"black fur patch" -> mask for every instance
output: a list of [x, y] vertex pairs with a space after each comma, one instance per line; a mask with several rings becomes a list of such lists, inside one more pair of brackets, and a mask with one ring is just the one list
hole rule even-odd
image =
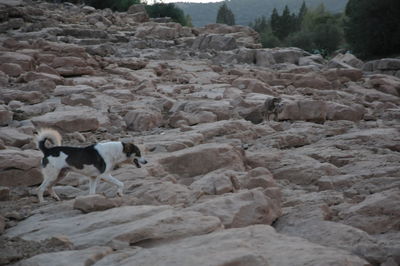
[[129, 157], [133, 154], [135, 154], [136, 157], [141, 157], [141, 153], [140, 150], [135, 144], [131, 143], [122, 143], [123, 145], [123, 152]]
[[49, 161], [48, 161], [47, 157], [44, 157], [42, 160], [42, 167], [46, 167]]
[[97, 151], [94, 147], [96, 145], [91, 145], [83, 148], [77, 147], [71, 147], [59, 146], [47, 149], [44, 153], [44, 157], [42, 160], [42, 164], [44, 168], [48, 163], [47, 157], [51, 156], [56, 157], [60, 156], [60, 151], [67, 155], [66, 161], [69, 165], [78, 169], [83, 169], [85, 165], [92, 165], [99, 170], [100, 174], [104, 172], [106, 168], [106, 164], [104, 160]]

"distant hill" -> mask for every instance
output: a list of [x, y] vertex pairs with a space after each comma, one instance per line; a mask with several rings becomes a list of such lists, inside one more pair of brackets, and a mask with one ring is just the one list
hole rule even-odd
[[[247, 25], [257, 17], [264, 15], [269, 18], [274, 7], [281, 13], [285, 5], [287, 5], [292, 13], [297, 13], [302, 4], [303, 0], [231, 0], [227, 1], [228, 7], [231, 9], [235, 16], [236, 23], [242, 25]], [[216, 3], [174, 3], [186, 13], [191, 16], [193, 24], [196, 26], [203, 26], [211, 23], [215, 23], [218, 9], [222, 2], [218, 2]], [[333, 13], [343, 12], [348, 0], [305, 0], [308, 7], [316, 7], [323, 2], [327, 10]]]

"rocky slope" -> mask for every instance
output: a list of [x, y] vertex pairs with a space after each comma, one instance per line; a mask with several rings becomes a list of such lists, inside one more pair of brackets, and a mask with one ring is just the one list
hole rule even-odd
[[[261, 49], [256, 33], [247, 27], [237, 26], [209, 25], [203, 28], [188, 28], [166, 21], [150, 20], [140, 6], [134, 6], [125, 14], [83, 6], [3, 0], [0, 4], [0, 207], [0, 264], [31, 265], [393, 265], [400, 264], [400, 125], [400, 84], [399, 59], [385, 59], [365, 63], [349, 54], [339, 55], [329, 61], [296, 48]], [[63, 200], [58, 203], [48, 197], [46, 203], [39, 205], [34, 193], [41, 180], [39, 165], [41, 154], [35, 147], [34, 134], [39, 127], [53, 127], [61, 132], [67, 145], [84, 146], [98, 141], [115, 140], [133, 140], [144, 147], [149, 165], [138, 170], [134, 165], [122, 165], [113, 175], [125, 183], [124, 197], [117, 197], [115, 188], [102, 182], [98, 187], [98, 195], [88, 196], [88, 180], [72, 172], [54, 188]], [[273, 97], [282, 97], [282, 105], [274, 120], [264, 120], [264, 102]]]

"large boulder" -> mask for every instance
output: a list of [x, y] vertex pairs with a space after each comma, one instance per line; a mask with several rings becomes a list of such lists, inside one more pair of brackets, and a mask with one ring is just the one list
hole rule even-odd
[[90, 66], [87, 63], [84, 59], [78, 57], [74, 57], [70, 56], [70, 57], [55, 57], [51, 65], [59, 74], [60, 75], [65, 77], [72, 76], [90, 75], [94, 73], [94, 69]]
[[239, 227], [243, 227], [255, 224], [272, 224], [282, 213], [279, 202], [272, 199], [265, 195], [261, 189], [254, 189], [250, 190], [242, 190], [236, 193], [227, 193], [217, 198], [212, 199], [199, 203], [187, 208], [187, 210], [197, 211], [207, 215], [219, 217], [226, 228]]
[[220, 169], [215, 171], [214, 171], [207, 174], [195, 181], [190, 185], [190, 188], [196, 191], [199, 191], [206, 194], [213, 195], [218, 195], [226, 193], [233, 192], [239, 188], [239, 183], [237, 180], [237, 176], [238, 172], [228, 170]]
[[73, 245], [78, 248], [83, 248], [90, 247], [94, 245], [116, 245], [126, 247], [141, 242], [145, 242], [149, 243], [154, 241], [205, 234], [221, 229], [222, 226], [220, 221], [217, 217], [205, 216], [197, 212], [175, 210], [170, 207], [164, 206], [143, 206], [127, 206], [109, 209], [104, 211], [92, 212], [85, 214], [70, 213], [67, 217], [60, 217], [51, 213], [45, 214], [38, 214], [31, 216], [6, 232], [6, 237], [20, 237], [26, 240], [31, 240], [38, 241], [58, 235], [62, 232], [65, 236], [69, 238]]
[[9, 124], [12, 121], [13, 117], [13, 112], [9, 110], [7, 106], [3, 105], [0, 105], [0, 126], [5, 126]]
[[327, 105], [325, 101], [315, 100], [302, 99], [294, 101], [290, 100], [285, 100], [282, 105], [279, 111], [278, 116], [278, 120], [289, 120], [293, 121], [296, 120], [300, 120], [316, 122], [321, 123], [325, 121], [327, 116]]
[[259, 34], [253, 29], [247, 26], [235, 25], [231, 26], [224, 24], [216, 23], [218, 24], [209, 24], [203, 27], [198, 29], [201, 34], [216, 34], [234, 38], [240, 47], [245, 47], [254, 49], [255, 48], [261, 48], [259, 40]]
[[19, 64], [13, 63], [4, 63], [0, 65], [0, 71], [4, 72], [6, 74], [11, 77], [17, 77], [21, 75], [24, 72], [22, 68]]
[[349, 68], [347, 69], [356, 68], [361, 69], [363, 66], [363, 61], [362, 61], [353, 55], [349, 53], [342, 54], [340, 53], [337, 55], [332, 59], [328, 62], [328, 66], [332, 68]]
[[2, 89], [2, 92], [0, 96], [0, 100], [2, 100], [7, 103], [14, 100], [17, 101], [23, 102], [29, 104], [34, 104], [42, 102], [45, 98], [46, 96], [41, 93], [37, 91], [25, 91], [13, 89]]
[[95, 264], [99, 266], [112, 265], [116, 263], [121, 266], [136, 265], [153, 265], [157, 266], [162, 265], [210, 265], [214, 266], [233, 265], [245, 265], [262, 266], [269, 265], [273, 266], [284, 265], [300, 266], [307, 265], [338, 265], [361, 266], [368, 265], [368, 262], [348, 252], [339, 249], [326, 247], [311, 243], [301, 238], [291, 237], [276, 233], [274, 229], [267, 225], [258, 225], [242, 228], [236, 228], [208, 234], [201, 236], [188, 238], [160, 246], [149, 249], [142, 249], [131, 251], [123, 251], [112, 257], [105, 258]]
[[270, 50], [274, 59], [276, 63], [285, 63], [298, 64], [300, 59], [300, 58], [310, 55], [309, 53], [299, 48], [296, 48], [292, 47], [290, 48], [274, 48]]
[[140, 39], [153, 38], [159, 40], [168, 40], [166, 41], [174, 40], [180, 37], [187, 35], [192, 35], [183, 27], [177, 23], [159, 23], [149, 22], [147, 23], [143, 23], [139, 25], [136, 29], [135, 37]]
[[82, 108], [76, 108], [72, 110], [69, 109], [65, 110], [59, 110], [40, 116], [32, 118], [32, 123], [37, 127], [49, 127], [56, 128], [64, 132], [89, 131], [98, 129], [102, 123], [106, 123], [108, 119], [94, 109], [80, 107]]
[[227, 36], [214, 34], [204, 34], [206, 35], [201, 35], [195, 39], [195, 40], [192, 46], [193, 49], [206, 50], [212, 50], [223, 51], [232, 50], [238, 48], [235, 38]]
[[394, 230], [399, 226], [399, 221], [395, 218], [400, 216], [400, 206], [395, 203], [400, 201], [400, 190], [396, 188], [394, 189], [372, 194], [368, 196], [361, 202], [343, 210], [339, 214], [344, 223], [361, 229], [371, 234], [379, 234]]
[[244, 170], [243, 157], [241, 151], [228, 144], [223, 144], [211, 143], [209, 144], [204, 144], [170, 153], [162, 157], [157, 160], [158, 164], [163, 168], [166, 173], [174, 174], [185, 184], [191, 183], [193, 177], [206, 174], [212, 171], [222, 168], [236, 170]]
[[24, 71], [28, 71], [33, 70], [34, 66], [34, 59], [32, 56], [16, 52], [1, 52], [0, 55], [0, 62], [11, 63], [19, 65], [22, 69]]
[[63, 251], [47, 253], [37, 255], [27, 259], [25, 259], [16, 263], [16, 266], [26, 266], [39, 265], [43, 266], [64, 265], [73, 265], [82, 266], [92, 264], [111, 253], [112, 253], [112, 247], [105, 247], [95, 246], [85, 249], [79, 250]]
[[363, 106], [355, 104], [351, 106], [347, 106], [345, 105], [332, 102], [328, 102], [327, 105], [327, 119], [330, 120], [344, 120], [355, 121], [359, 121], [363, 118], [365, 113], [365, 109]]
[[21, 151], [15, 150], [6, 149], [4, 150], [0, 150], [0, 186], [8, 186], [12, 187], [19, 186], [31, 186], [39, 184], [42, 180], [42, 175], [40, 169], [40, 161], [43, 155], [40, 151], [28, 150]]
[[279, 232], [287, 235], [301, 237], [311, 242], [325, 246], [346, 250], [354, 254], [356, 254], [374, 263], [383, 263], [385, 260], [385, 255], [377, 240], [364, 231], [344, 224], [329, 221], [313, 220], [304, 221], [300, 219], [297, 221], [293, 220], [292, 223], [279, 224], [277, 230]]
[[147, 131], [160, 126], [163, 124], [163, 119], [162, 115], [159, 111], [151, 109], [138, 109], [134, 110], [128, 111], [124, 118], [124, 120], [128, 129], [135, 131]]
[[394, 76], [384, 75], [372, 75], [367, 81], [367, 86], [368, 86], [384, 93], [390, 94], [399, 97], [400, 95], [400, 78], [392, 77]]
[[141, 4], [133, 4], [135, 5], [131, 5], [127, 11], [127, 12], [130, 16], [129, 17], [133, 19], [136, 23], [137, 22], [141, 23], [149, 21], [149, 17], [145, 8], [145, 5]]
[[5, 145], [17, 147], [21, 147], [26, 144], [30, 143], [32, 140], [32, 136], [26, 134], [21, 132], [14, 128], [4, 127], [6, 128], [0, 128], [0, 140], [2, 140]]
[[74, 201], [73, 208], [76, 209], [80, 210], [85, 213], [87, 213], [95, 211], [101, 211], [116, 207], [118, 206], [118, 203], [115, 201], [107, 198], [101, 195], [89, 195], [87, 196], [81, 196], [77, 197]]
[[249, 166], [254, 168], [259, 167], [267, 167], [273, 174], [275, 179], [286, 179], [293, 183], [301, 185], [309, 185], [318, 181], [321, 176], [331, 176], [339, 174], [339, 169], [330, 163], [322, 163], [310, 157], [292, 152], [285, 152], [273, 149], [268, 150], [263, 152], [262, 151], [256, 152], [246, 152], [246, 162]]

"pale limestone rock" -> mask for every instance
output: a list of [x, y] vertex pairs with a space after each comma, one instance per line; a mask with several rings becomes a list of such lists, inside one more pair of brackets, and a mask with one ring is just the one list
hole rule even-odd
[[23, 133], [14, 128], [0, 128], [0, 138], [4, 143], [6, 145], [10, 146], [21, 147], [26, 144], [30, 143], [33, 139], [33, 137], [29, 135]]
[[16, 77], [20, 76], [23, 72], [23, 71], [22, 67], [18, 64], [14, 63], [4, 63], [0, 65], [0, 71], [4, 72], [6, 74], [11, 77]]
[[103, 196], [99, 195], [89, 195], [87, 196], [83, 196], [77, 197], [74, 201], [73, 208], [76, 209], [80, 210], [85, 213], [87, 213], [97, 211], [101, 211], [116, 207], [118, 206], [118, 202], [114, 201], [115, 200], [108, 199]]
[[124, 120], [126, 124], [128, 129], [135, 131], [146, 131], [161, 126], [163, 122], [161, 113], [159, 111], [151, 109], [136, 109], [138, 110], [134, 110], [130, 111], [125, 115]]
[[205, 175], [192, 183], [189, 187], [194, 190], [203, 192], [203, 193], [211, 195], [219, 195], [227, 193], [236, 191], [239, 187], [239, 183], [237, 179], [238, 172], [232, 171], [220, 170], [216, 170]]
[[166, 206], [128, 206], [110, 209], [104, 211], [70, 216], [61, 218], [50, 214], [44, 215], [38, 214], [28, 218], [14, 227], [7, 231], [6, 236], [19, 236], [27, 240], [33, 240], [37, 241], [58, 235], [60, 231], [64, 233], [76, 247], [81, 248], [89, 247], [95, 245], [110, 245], [115, 241], [130, 244], [143, 241], [151, 242], [166, 239], [171, 239], [204, 234], [209, 233], [222, 228], [221, 222], [218, 218], [210, 216], [205, 216], [197, 212], [178, 211]]
[[[352, 54], [348, 53], [342, 54], [340, 53], [337, 55], [332, 59], [331, 58], [331, 62], [337, 62], [337, 64], [341, 64], [344, 66], [350, 66], [350, 68], [362, 68], [363, 64], [363, 62]], [[327, 64], [331, 64], [330, 62]]]
[[325, 246], [346, 250], [352, 253], [364, 258], [369, 261], [380, 262], [385, 262], [385, 257], [384, 252], [378, 241], [364, 231], [344, 224], [327, 221], [312, 220], [310, 221], [300, 221], [285, 225], [281, 224], [278, 225], [277, 231], [286, 235], [301, 237], [311, 242]]
[[274, 200], [265, 195], [262, 189], [255, 189], [251, 190], [241, 190], [236, 193], [226, 193], [217, 198], [205, 199], [201, 202], [185, 209], [192, 211], [197, 211], [207, 215], [219, 217], [226, 228], [243, 227], [256, 224], [272, 224], [282, 213], [279, 200]]
[[48, 113], [41, 116], [35, 117], [31, 120], [33, 124], [38, 127], [52, 127], [57, 128], [65, 132], [85, 131], [98, 129], [100, 125], [104, 120], [108, 120], [102, 114], [93, 109], [80, 107], [73, 110], [57, 111], [57, 110], [51, 113]]
[[333, 248], [326, 247], [311, 243], [301, 238], [291, 237], [276, 233], [272, 227], [265, 225], [258, 225], [241, 228], [236, 228], [201, 236], [183, 239], [174, 243], [148, 249], [140, 249], [129, 252], [125, 251], [116, 254], [107, 261], [107, 257], [97, 263], [99, 266], [103, 266], [112, 264], [123, 265], [198, 265], [203, 264], [215, 266], [230, 265], [247, 265], [262, 266], [269, 265], [273, 266], [284, 265], [291, 265], [295, 266], [308, 265], [338, 265], [361, 266], [368, 265], [368, 262], [345, 251]]
[[1, 52], [0, 55], [0, 61], [2, 62], [13, 63], [19, 65], [22, 69], [24, 71], [28, 71], [33, 70], [34, 62], [34, 58], [28, 55], [16, 52]]
[[397, 187], [393, 189], [389, 190], [367, 196], [364, 201], [354, 205], [347, 209], [342, 211], [339, 215], [343, 219], [343, 223], [359, 228], [371, 234], [385, 233], [396, 228], [398, 222], [396, 218], [400, 216], [400, 210], [398, 204], [396, 204], [400, 198], [400, 191]]
[[4, 150], [0, 150], [0, 186], [30, 186], [35, 185], [41, 183], [42, 179], [42, 175], [40, 169], [40, 161], [42, 157], [42, 153], [38, 151], [28, 150], [22, 151], [6, 149]]
[[373, 88], [384, 93], [390, 94], [399, 97], [400, 95], [400, 78], [392, 77], [394, 76], [384, 75], [374, 75], [369, 78], [367, 82], [367, 86], [371, 88]]
[[47, 266], [60, 265], [58, 266], [66, 265], [64, 266], [71, 265], [84, 266], [93, 264], [100, 260], [104, 257], [112, 253], [112, 248], [108, 247], [94, 246], [89, 248], [80, 250], [76, 250], [56, 252], [40, 254], [32, 257], [28, 259], [23, 260], [15, 264], [17, 266], [31, 266], [36, 265]]
[[12, 112], [4, 105], [0, 105], [0, 126], [5, 126], [9, 124], [12, 121], [13, 117], [13, 112]]
[[198, 145], [194, 147], [170, 153], [158, 159], [157, 163], [168, 173], [176, 175], [180, 182], [187, 184], [187, 182], [191, 183], [193, 177], [200, 175], [206, 174], [212, 171], [222, 168], [230, 169], [239, 171], [244, 169], [243, 156], [237, 148], [227, 144], [222, 144], [212, 143], [210, 144], [206, 144]]

